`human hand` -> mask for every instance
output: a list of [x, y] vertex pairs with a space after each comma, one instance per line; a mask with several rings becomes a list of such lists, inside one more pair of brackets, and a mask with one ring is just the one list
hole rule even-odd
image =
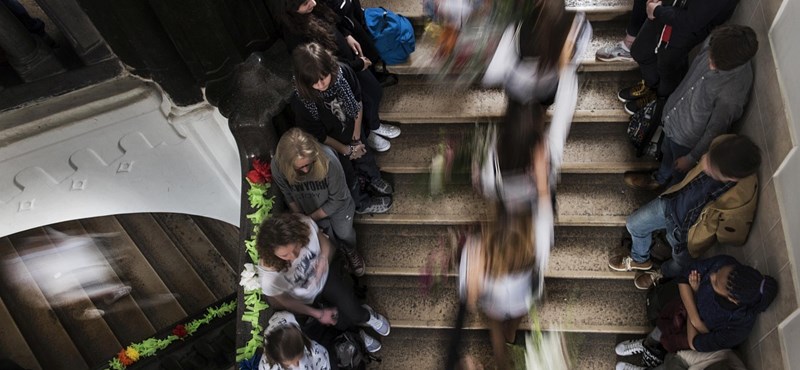
[[361, 158], [366, 152], [366, 148], [365, 144], [361, 143], [357, 143], [359, 144], [354, 144], [352, 154], [350, 155], [350, 159], [353, 160]]
[[650, 20], [654, 20], [654, 12], [655, 8], [662, 5], [662, 1], [652, 0], [648, 0], [646, 7], [646, 11], [648, 19]]
[[360, 43], [357, 40], [356, 41], [352, 35], [348, 35], [346, 39], [347, 43], [351, 48], [355, 54], [357, 56], [359, 56], [364, 55], [363, 54]]
[[361, 57], [361, 58], [364, 63], [364, 68], [361, 70], [365, 70], [368, 68], [372, 65], [372, 63], [369, 58], [365, 57]]
[[318, 320], [321, 324], [331, 326], [336, 324], [338, 320], [338, 310], [334, 307], [332, 308], [325, 308], [321, 310], [321, 314]]
[[696, 293], [699, 287], [701, 277], [699, 273], [695, 270], [692, 270], [689, 275], [688, 280], [689, 280], [689, 284], [693, 291], [694, 292]]
[[683, 156], [676, 159], [673, 163], [673, 169], [679, 172], [684, 173], [688, 172], [694, 165], [693, 161], [690, 159], [688, 155], [687, 156]]

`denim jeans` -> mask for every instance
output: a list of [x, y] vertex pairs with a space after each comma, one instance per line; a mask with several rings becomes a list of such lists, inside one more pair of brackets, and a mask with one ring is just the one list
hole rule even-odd
[[678, 231], [676, 225], [665, 214], [667, 201], [661, 198], [656, 198], [637, 210], [626, 219], [626, 226], [632, 238], [632, 245], [631, 256], [634, 261], [639, 262], [649, 261], [653, 232], [661, 230], [666, 230], [666, 238], [672, 249], [672, 259], [664, 263], [661, 268], [662, 274], [666, 277], [674, 277], [679, 275], [693, 260], [685, 249], [680, 253], [675, 253], [675, 246], [679, 244], [676, 235]]
[[661, 147], [662, 155], [662, 159], [659, 168], [654, 177], [658, 183], [667, 187], [679, 182], [685, 177], [685, 173], [674, 171], [673, 164], [675, 160], [688, 154], [691, 150], [691, 148], [687, 148], [678, 144], [673, 141], [666, 135], [664, 135]]

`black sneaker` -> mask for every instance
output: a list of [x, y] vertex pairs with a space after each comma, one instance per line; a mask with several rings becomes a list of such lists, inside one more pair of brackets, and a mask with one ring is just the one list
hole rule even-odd
[[392, 200], [391, 197], [385, 196], [378, 196], [376, 197], [372, 197], [369, 202], [366, 206], [360, 209], [356, 209], [355, 212], [357, 214], [379, 214], [388, 212], [391, 208], [392, 204]]
[[391, 185], [381, 178], [377, 178], [370, 181], [368, 187], [378, 193], [384, 195], [390, 195], [393, 193], [393, 189]]
[[666, 353], [666, 351], [660, 348], [660, 343], [654, 346], [649, 344], [645, 340], [644, 345], [645, 350], [642, 353], [642, 360], [643, 364], [649, 368], [657, 367], [663, 364]]
[[355, 248], [344, 248], [343, 246], [342, 250], [354, 275], [358, 277], [365, 275], [365, 264], [362, 256], [358, 252]]
[[625, 88], [619, 91], [618, 95], [618, 99], [624, 103], [644, 98], [649, 94], [647, 93], [654, 94], [650, 88], [646, 86], [644, 80], [640, 81], [635, 85], [631, 87]]
[[645, 96], [640, 99], [629, 101], [624, 104], [624, 111], [630, 115], [634, 115], [639, 111], [645, 108], [645, 107], [656, 99], [655, 92], [654, 94], [651, 90], [647, 90], [649, 91]]

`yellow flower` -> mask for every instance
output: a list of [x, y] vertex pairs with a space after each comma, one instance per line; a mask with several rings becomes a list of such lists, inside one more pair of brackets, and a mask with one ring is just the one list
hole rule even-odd
[[128, 346], [126, 349], [125, 353], [127, 357], [133, 361], [138, 361], [139, 357], [140, 357], [139, 353], [134, 347]]

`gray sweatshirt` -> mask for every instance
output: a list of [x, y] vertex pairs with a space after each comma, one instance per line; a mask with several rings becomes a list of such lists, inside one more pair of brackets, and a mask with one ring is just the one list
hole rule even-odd
[[750, 61], [729, 71], [713, 70], [709, 69], [709, 48], [707, 40], [695, 58], [685, 78], [668, 99], [664, 108], [662, 120], [665, 134], [674, 142], [691, 150], [688, 155], [695, 163], [708, 149], [709, 145], [714, 138], [727, 132], [734, 121], [740, 118], [748, 101], [753, 81], [753, 74]]
[[332, 149], [322, 144], [323, 152], [329, 163], [327, 176], [319, 181], [306, 181], [295, 184], [289, 184], [273, 159], [271, 166], [273, 173], [273, 180], [285, 197], [287, 202], [296, 202], [304, 214], [309, 215], [321, 207], [330, 218], [340, 213], [354, 215], [355, 205], [347, 186], [344, 173], [340, 163]]

